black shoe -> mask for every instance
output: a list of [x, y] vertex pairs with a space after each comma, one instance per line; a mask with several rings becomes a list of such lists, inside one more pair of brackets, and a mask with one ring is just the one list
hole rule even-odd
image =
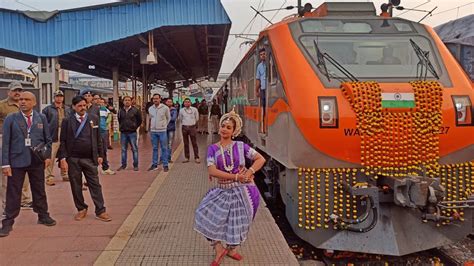
[[12, 230], [12, 226], [3, 226], [0, 230], [0, 237], [5, 237], [9, 235], [9, 234]]
[[169, 171], [169, 167], [168, 166], [164, 166], [163, 169], [164, 172], [168, 172]]
[[38, 224], [42, 224], [46, 226], [52, 226], [56, 225], [56, 221], [50, 217], [49, 216], [44, 218], [38, 219]]
[[155, 165], [151, 165], [147, 171], [153, 171], [158, 170], [158, 167]]
[[112, 146], [108, 146], [107, 149], [112, 150], [114, 148]]
[[135, 171], [139, 171], [139, 168], [137, 166], [132, 169]]
[[126, 166], [121, 166], [115, 171], [119, 171], [127, 169], [126, 168]]

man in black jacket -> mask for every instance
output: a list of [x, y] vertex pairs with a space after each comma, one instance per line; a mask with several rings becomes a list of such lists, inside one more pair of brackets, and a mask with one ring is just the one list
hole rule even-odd
[[137, 130], [140, 126], [142, 122], [142, 117], [140, 111], [136, 107], [132, 106], [132, 98], [129, 96], [125, 96], [123, 99], [123, 103], [124, 107], [118, 112], [119, 129], [121, 133], [121, 166], [116, 170], [119, 171], [126, 169], [127, 165], [127, 148], [129, 143], [132, 147], [133, 159], [133, 166], [134, 171], [138, 171], [138, 157], [137, 134]]
[[[60, 145], [59, 138], [61, 130], [61, 124], [64, 118], [68, 115], [70, 111], [69, 107], [64, 105], [64, 94], [61, 90], [57, 90], [54, 94], [54, 102], [43, 109], [42, 113], [46, 116], [49, 126], [53, 143], [52, 144], [52, 148], [51, 157], [52, 163], [46, 168], [45, 173], [45, 180], [47, 185], [51, 186], [55, 185], [54, 179], [54, 175], [53, 171], [55, 159]], [[69, 181], [68, 177], [67, 172], [61, 171], [61, 174], [63, 181]]]
[[103, 156], [102, 141], [99, 132], [99, 117], [91, 113], [86, 113], [87, 107], [86, 100], [81, 96], [75, 96], [72, 101], [72, 106], [74, 110], [63, 122], [61, 127], [60, 144], [58, 157], [60, 160], [61, 169], [68, 172], [75, 206], [78, 211], [74, 218], [78, 221], [82, 220], [86, 217], [88, 206], [84, 201], [82, 190], [82, 173], [85, 176], [93, 202], [94, 201], [96, 218], [107, 223], [112, 220], [106, 212], [102, 190], [98, 176], [98, 165], [102, 164]]

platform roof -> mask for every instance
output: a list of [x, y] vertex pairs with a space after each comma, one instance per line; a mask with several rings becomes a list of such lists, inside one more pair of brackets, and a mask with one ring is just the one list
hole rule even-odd
[[[149, 80], [174, 81], [212, 77], [216, 78], [220, 68], [231, 25], [231, 21], [219, 0], [131, 0], [61, 11], [43, 12], [0, 9], [0, 55], [37, 63], [37, 57], [58, 57], [62, 68], [105, 78], [112, 78], [112, 67], [118, 67], [122, 81], [132, 76], [132, 67], [136, 77], [142, 78], [142, 68], [138, 57], [131, 54], [138, 54], [141, 48], [148, 48], [148, 32], [152, 30], [158, 57], [158, 64], [145, 66]], [[96, 69], [89, 69], [92, 64]]]

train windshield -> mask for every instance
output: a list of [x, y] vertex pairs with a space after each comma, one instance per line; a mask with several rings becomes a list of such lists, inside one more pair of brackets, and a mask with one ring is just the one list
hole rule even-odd
[[[436, 78], [436, 73], [440, 73], [441, 69], [437, 58], [430, 44], [429, 40], [422, 36], [410, 35], [387, 36], [379, 35], [367, 35], [321, 36], [303, 35], [300, 39], [302, 44], [306, 51], [305, 55], [316, 65], [322, 63], [318, 59], [318, 47], [320, 53], [325, 53], [333, 58], [345, 69], [358, 79], [382, 79], [413, 80], [420, 76], [420, 59], [410, 41], [411, 40], [427, 54], [428, 58], [434, 69], [434, 73], [429, 71], [425, 74], [427, 78]], [[333, 78], [344, 77], [343, 73], [333, 64], [326, 64], [328, 75]]]

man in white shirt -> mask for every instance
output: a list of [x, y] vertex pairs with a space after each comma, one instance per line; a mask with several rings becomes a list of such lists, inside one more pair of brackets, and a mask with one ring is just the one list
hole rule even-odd
[[179, 112], [178, 120], [182, 123], [182, 131], [184, 143], [185, 155], [185, 159], [183, 163], [189, 162], [190, 155], [189, 146], [189, 138], [191, 138], [193, 149], [195, 161], [196, 163], [200, 163], [198, 147], [196, 139], [197, 131], [197, 124], [199, 120], [199, 114], [197, 108], [191, 106], [191, 101], [188, 97], [184, 101], [184, 107]]

